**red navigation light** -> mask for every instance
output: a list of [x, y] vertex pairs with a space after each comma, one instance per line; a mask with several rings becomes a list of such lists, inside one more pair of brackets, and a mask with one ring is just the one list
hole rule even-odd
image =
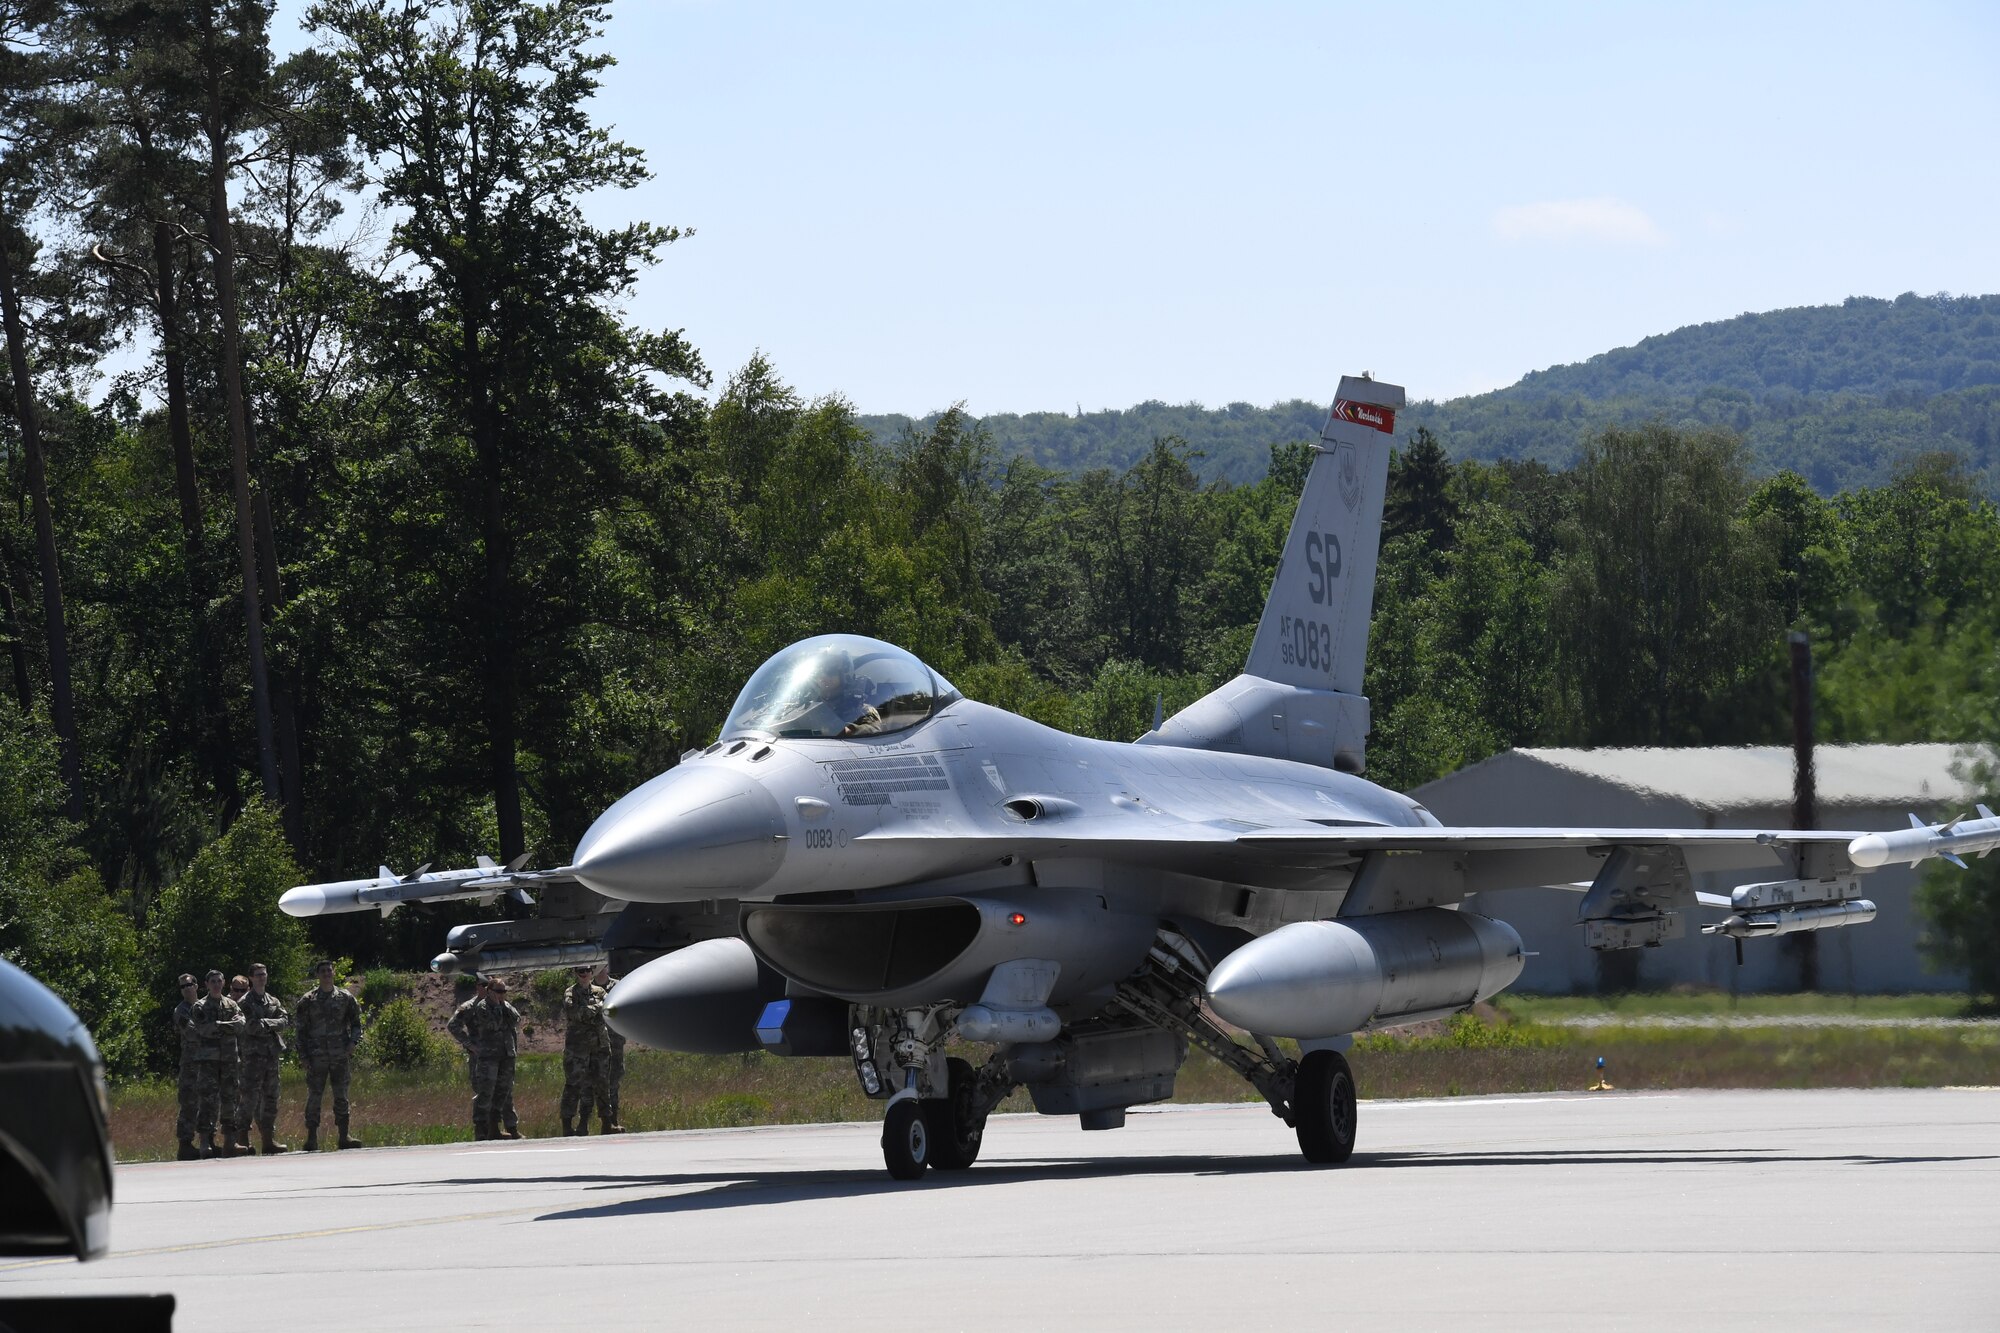
[[1011, 925], [1018, 927], [1026, 924], [1028, 918], [1022, 913], [1017, 911], [1009, 914], [1008, 919]]

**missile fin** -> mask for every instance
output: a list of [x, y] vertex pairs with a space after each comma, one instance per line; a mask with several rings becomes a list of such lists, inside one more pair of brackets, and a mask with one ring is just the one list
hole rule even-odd
[[407, 881], [413, 882], [418, 880], [431, 869], [432, 863], [426, 862], [421, 865], [414, 870], [406, 877]]
[[1962, 812], [1938, 827], [1935, 831], [1940, 834], [1947, 834], [1953, 831], [1966, 817]]
[[496, 864], [490, 857], [483, 854], [478, 854], [475, 859], [478, 868], [484, 870], [490, 870], [498, 868]]
[[1966, 863], [1956, 855], [1949, 852], [1944, 852], [1939, 854], [1941, 858], [1951, 863], [1961, 869], [1967, 869]]
[[1929, 827], [1926, 823], [1919, 818], [1914, 812], [1909, 815], [1910, 827], [1920, 829]]
[[512, 890], [510, 896], [513, 901], [524, 907], [532, 907], [536, 901], [523, 889], [517, 887]]
[[385, 919], [395, 912], [401, 904], [395, 901], [384, 901], [378, 905], [381, 916]]
[[508, 862], [506, 867], [509, 872], [518, 872], [525, 866], [531, 857], [531, 853], [523, 852]]
[[399, 880], [401, 877], [396, 874], [387, 864], [378, 865], [378, 876], [383, 879], [388, 880]]
[[1982, 819], [1990, 820], [1996, 817], [1991, 809], [1983, 803], [1975, 803], [1975, 807]]

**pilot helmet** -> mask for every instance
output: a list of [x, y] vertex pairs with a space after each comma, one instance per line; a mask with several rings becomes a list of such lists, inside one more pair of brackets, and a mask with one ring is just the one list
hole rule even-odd
[[814, 668], [814, 680], [816, 685], [832, 676], [838, 682], [834, 688], [843, 693], [853, 692], [853, 670], [852, 659], [846, 650], [829, 646], [818, 655]]

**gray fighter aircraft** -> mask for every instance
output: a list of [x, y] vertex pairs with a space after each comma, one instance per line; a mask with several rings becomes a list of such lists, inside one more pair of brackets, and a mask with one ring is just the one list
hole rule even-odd
[[[1637, 948], [1681, 935], [1701, 905], [1729, 910], [1705, 931], [1739, 939], [1858, 924], [1874, 916], [1859, 879], [1873, 865], [2000, 847], [2000, 818], [1885, 833], [1601, 828], [1448, 828], [1415, 801], [1361, 778], [1369, 712], [1361, 687], [1389, 456], [1402, 389], [1364, 377], [1341, 380], [1244, 673], [1131, 744], [1082, 739], [965, 698], [917, 658], [887, 642], [826, 635], [787, 647], [751, 676], [715, 742], [617, 801], [584, 835], [569, 866], [539, 872], [492, 866], [440, 875], [299, 887], [283, 899], [294, 914], [380, 909], [420, 898], [540, 894], [538, 916], [458, 927], [435, 967], [529, 967], [608, 958], [621, 978], [609, 1000], [611, 1024], [634, 1041], [669, 1050], [850, 1057], [864, 1093], [886, 1101], [882, 1155], [896, 1178], [973, 1164], [990, 1110], [1021, 1085], [1042, 1114], [1078, 1115], [1085, 1130], [1118, 1128], [1130, 1106], [1167, 1099], [1191, 1043], [1236, 1069], [1293, 1128], [1309, 1162], [1344, 1162], [1355, 1145], [1357, 1099], [1345, 1051], [1355, 1033], [1450, 1015], [1503, 990], [1523, 968], [1521, 938], [1506, 923], [1460, 909], [1475, 891], [1540, 886], [1580, 894], [1579, 920], [1593, 948]], [[1725, 897], [1694, 892], [1696, 871], [1754, 880]], [[981, 1066], [946, 1052], [954, 1041], [992, 1048]]]

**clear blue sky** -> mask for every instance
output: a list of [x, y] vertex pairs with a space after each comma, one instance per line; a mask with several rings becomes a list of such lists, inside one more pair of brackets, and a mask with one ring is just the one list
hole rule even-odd
[[1329, 398], [1339, 373], [1368, 369], [1424, 398], [1474, 392], [1691, 323], [1863, 294], [2000, 292], [2000, 5], [1391, 5], [1094, 3], [966, 6], [630, 1], [613, 7], [606, 40], [619, 59], [600, 96], [599, 118], [647, 153], [656, 178], [641, 190], [592, 204], [604, 222], [640, 217], [696, 229], [644, 278], [629, 313], [641, 324], [682, 328], [722, 378], [760, 347], [803, 394], [841, 394], [865, 412], [923, 412], [963, 399], [974, 412], [1121, 407], [1149, 398], [1209, 404]]

